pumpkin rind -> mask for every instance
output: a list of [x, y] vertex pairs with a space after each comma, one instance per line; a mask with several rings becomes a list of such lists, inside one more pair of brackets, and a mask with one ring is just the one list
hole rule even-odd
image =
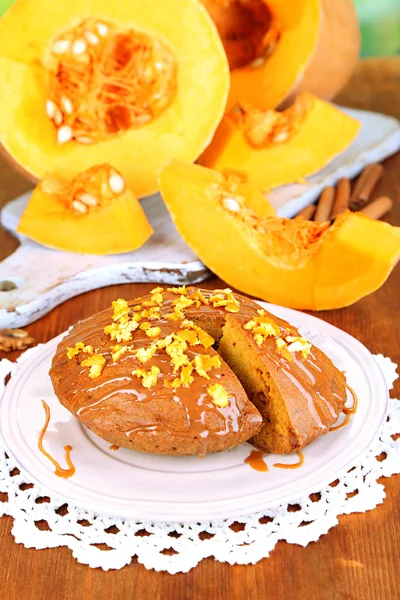
[[[379, 221], [374, 221], [360, 214], [347, 212], [337, 218], [334, 225], [310, 223], [303, 220], [291, 220], [268, 217], [260, 220], [265, 232], [260, 234], [236, 217], [223, 210], [215, 198], [206, 191], [212, 183], [218, 182], [218, 175], [210, 169], [173, 160], [159, 174], [161, 193], [179, 232], [188, 244], [211, 270], [229, 285], [245, 293], [274, 303], [293, 308], [315, 310], [339, 308], [349, 305], [380, 287], [384, 282], [400, 257], [400, 229]], [[317, 231], [315, 242], [309, 245], [300, 243], [310, 225]]]
[[[0, 20], [0, 93], [3, 108], [0, 112], [0, 139], [6, 149], [21, 166], [36, 177], [42, 177], [46, 171], [69, 180], [80, 171], [102, 162], [111, 162], [124, 176], [135, 195], [140, 198], [157, 190], [156, 171], [172, 157], [194, 160], [208, 144], [225, 108], [229, 85], [229, 71], [226, 57], [216, 29], [206, 11], [196, 0], [158, 0], [156, 9], [153, 0], [136, 0], [130, 3], [123, 0], [71, 0], [65, 3], [58, 3], [51, 0], [18, 0]], [[49, 51], [49, 44], [61, 32], [75, 26], [76, 22], [88, 17], [96, 17], [157, 36], [171, 48], [177, 62], [178, 85], [175, 99], [158, 117], [142, 127], [128, 130], [112, 139], [87, 146], [71, 141], [61, 146], [56, 143], [55, 127], [45, 113], [45, 103], [50, 75], [43, 66]]]
[[334, 99], [347, 83], [357, 64], [359, 59], [361, 40], [359, 25], [354, 5], [352, 0], [320, 0], [320, 29], [316, 45], [313, 53], [303, 72], [284, 100], [285, 105], [289, 102], [299, 93], [306, 91], [312, 93], [325, 100]]
[[[291, 100], [298, 92], [307, 91], [326, 99], [331, 99], [338, 93], [348, 80], [358, 60], [360, 48], [360, 34], [355, 10], [351, 0], [263, 0], [271, 13], [281, 24], [282, 28], [280, 38], [274, 51], [261, 66], [246, 65], [233, 70], [231, 74], [231, 85], [227, 108], [228, 110], [238, 102], [246, 101], [263, 110], [276, 107]], [[217, 4], [217, 0], [202, 0], [206, 7]], [[218, 12], [219, 20], [224, 17]]]
[[233, 121], [230, 115], [225, 115], [218, 128], [211, 143], [199, 159], [201, 165], [219, 170], [230, 168], [243, 170], [257, 186], [264, 190], [294, 182], [318, 171], [349, 146], [356, 136], [360, 128], [360, 122], [333, 106], [309, 94], [304, 93], [299, 96], [297, 101], [308, 103], [311, 107], [305, 115], [300, 127], [286, 142], [256, 149], [248, 143], [240, 126]]

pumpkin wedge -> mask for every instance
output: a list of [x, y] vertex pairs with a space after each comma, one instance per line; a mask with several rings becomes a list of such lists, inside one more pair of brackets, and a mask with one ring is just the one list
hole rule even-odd
[[219, 170], [227, 168], [242, 169], [258, 187], [264, 190], [293, 182], [317, 172], [348, 147], [355, 138], [360, 128], [359, 122], [334, 106], [307, 93], [302, 93], [296, 99], [293, 105], [281, 113], [273, 110], [261, 111], [245, 104], [234, 108], [225, 116], [217, 129], [212, 142], [199, 159], [201, 165]]
[[38, 179], [48, 172], [65, 179], [71, 179], [81, 171], [104, 162], [112, 163], [123, 175], [130, 189], [140, 198], [157, 190], [156, 171], [172, 157], [193, 161], [208, 144], [225, 108], [229, 86], [229, 70], [226, 55], [215, 27], [205, 8], [196, 0], [147, 0], [69, 0], [65, 2], [50, 0], [18, 0], [0, 20], [0, 141], [20, 166]]
[[246, 101], [263, 110], [275, 107], [290, 100], [301, 91], [311, 92], [325, 99], [332, 99], [347, 82], [357, 62], [360, 48], [360, 35], [356, 14], [351, 0], [223, 0], [202, 0], [217, 26], [227, 54], [231, 70], [231, 86], [228, 104], [228, 109], [238, 102]]
[[44, 177], [36, 187], [20, 220], [17, 231], [50, 248], [71, 252], [97, 254], [115, 254], [129, 252], [141, 247], [154, 232], [139, 202], [127, 188], [124, 179], [116, 169], [107, 164], [95, 166], [80, 174], [70, 182], [66, 182], [49, 175]]
[[[381, 286], [400, 257], [400, 229], [379, 221], [374, 221], [358, 213], [348, 212], [338, 217], [334, 224], [309, 222], [302, 219], [287, 219], [270, 216], [261, 216], [242, 195], [234, 195], [226, 185], [222, 174], [203, 167], [173, 160], [158, 174], [162, 196], [181, 235], [208, 268], [231, 286], [245, 293], [274, 303], [293, 308], [317, 310], [338, 308], [350, 305]], [[225, 202], [226, 198], [236, 201], [235, 205]]]

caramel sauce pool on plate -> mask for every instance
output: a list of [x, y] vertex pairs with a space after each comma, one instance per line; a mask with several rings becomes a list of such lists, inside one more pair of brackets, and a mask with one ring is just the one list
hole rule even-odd
[[[261, 451], [252, 450], [250, 454], [244, 461], [246, 463], [250, 465], [250, 467], [257, 471], [263, 472], [267, 472], [269, 470], [264, 458], [267, 454]], [[302, 452], [298, 451], [297, 454], [299, 458], [298, 462], [293, 464], [277, 463], [273, 465], [275, 468], [288, 469], [296, 469], [302, 466], [304, 462], [304, 457]]]
[[262, 451], [252, 450], [250, 454], [244, 461], [246, 463], [250, 465], [250, 467], [257, 471], [264, 472], [268, 472], [268, 467], [264, 459], [266, 454]]

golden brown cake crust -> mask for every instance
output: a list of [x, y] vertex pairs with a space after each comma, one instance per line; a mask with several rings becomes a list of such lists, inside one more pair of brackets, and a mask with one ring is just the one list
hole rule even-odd
[[[114, 303], [114, 310], [106, 310], [76, 325], [58, 346], [50, 372], [55, 392], [61, 403], [95, 433], [112, 444], [144, 452], [173, 455], [188, 455], [229, 449], [249, 439], [259, 448], [268, 452], [289, 453], [298, 450], [329, 429], [338, 418], [346, 399], [345, 377], [320, 350], [302, 338], [296, 328], [263, 310], [254, 301], [229, 291], [184, 288], [158, 288], [151, 294], [127, 303], [121, 299]], [[118, 339], [119, 334], [131, 339]]]
[[[171, 390], [165, 386], [165, 378], [171, 383], [178, 373], [174, 374], [170, 356], [161, 348], [143, 365], [134, 354], [139, 348], [147, 348], [158, 340], [182, 330], [182, 319], [172, 320], [166, 317], [174, 314], [173, 304], [182, 296], [178, 293], [163, 291], [159, 318], [153, 319], [142, 317], [140, 324], [147, 323], [162, 330], [155, 338], [148, 337], [145, 330], [138, 328], [132, 332], [132, 341], [118, 344], [129, 348], [114, 361], [112, 357], [117, 341], [112, 339], [103, 330], [112, 323], [113, 310], [106, 310], [76, 325], [60, 343], [54, 356], [50, 373], [55, 392], [62, 404], [82, 421], [92, 431], [112, 444], [149, 453], [185, 455], [219, 451], [231, 448], [247, 440], [260, 429], [262, 422], [261, 416], [249, 400], [236, 376], [222, 359], [220, 368], [212, 368], [206, 374], [209, 379], [192, 370], [193, 381], [189, 386]], [[194, 304], [184, 309], [184, 315], [221, 334], [227, 308]], [[106, 359], [99, 377], [89, 378], [89, 367], [82, 365], [91, 355], [81, 350], [68, 359], [67, 350], [79, 344], [90, 346]], [[209, 387], [219, 383], [229, 395], [229, 405], [225, 407], [215, 406], [208, 391]], [[160, 369], [156, 382], [149, 390], [142, 386], [141, 379], [131, 373], [136, 369], [149, 372], [153, 366]], [[186, 353], [191, 362], [199, 356], [218, 357], [214, 349], [198, 344], [187, 348]], [[140, 305], [142, 313], [158, 307], [144, 306], [151, 303], [152, 294], [129, 302], [130, 309]], [[244, 315], [252, 313], [253, 302], [243, 298], [239, 312]], [[208, 300], [215, 292], [201, 291]], [[184, 292], [188, 298], [191, 293], [190, 288]]]

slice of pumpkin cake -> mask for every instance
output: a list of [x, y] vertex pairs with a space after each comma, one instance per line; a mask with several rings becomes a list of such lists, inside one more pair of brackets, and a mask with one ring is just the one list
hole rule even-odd
[[292, 453], [306, 446], [322, 433], [326, 433], [336, 421], [346, 401], [345, 377], [324, 353], [299, 335], [297, 328], [259, 308], [251, 320], [242, 315], [228, 316], [219, 348], [220, 355], [229, 365], [238, 377], [252, 402], [262, 415], [264, 423], [263, 428], [250, 440], [257, 448], [273, 453]]

